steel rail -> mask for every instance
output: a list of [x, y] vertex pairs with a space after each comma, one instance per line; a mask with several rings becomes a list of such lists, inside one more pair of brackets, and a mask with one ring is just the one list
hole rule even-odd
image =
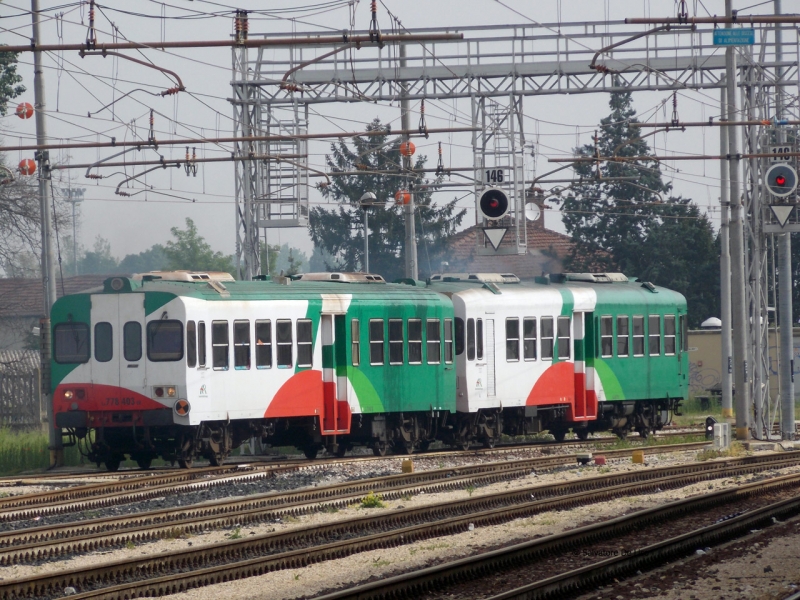
[[[572, 507], [704, 480], [708, 478], [734, 475], [772, 466], [750, 465], [675, 476], [653, 477], [651, 469], [637, 473], [647, 481], [616, 485], [599, 490], [583, 491], [547, 499], [530, 499], [531, 493], [543, 493], [544, 488], [536, 486], [515, 491], [397, 511], [258, 536], [190, 549], [122, 560], [95, 567], [74, 569], [0, 583], [0, 598], [15, 598], [30, 595], [60, 595], [68, 584], [79, 589], [75, 599], [102, 598], [123, 598], [162, 595], [287, 568], [295, 568], [360, 552], [466, 531], [469, 525], [488, 526], [550, 510], [564, 510]], [[586, 485], [586, 481], [549, 485], [551, 491], [571, 485], [578, 488]], [[793, 475], [784, 479], [782, 485], [800, 485], [800, 475]], [[312, 543], [313, 547], [297, 548], [303, 542]], [[740, 493], [749, 486], [740, 486], [734, 493]], [[358, 594], [341, 597], [362, 597], [360, 588]], [[329, 542], [339, 536], [349, 539]], [[618, 478], [631, 477], [624, 474], [616, 474]], [[111, 581], [112, 587], [102, 587]]]
[[[411, 489], [432, 493], [494, 483], [522, 477], [530, 473], [532, 466], [528, 461], [507, 461], [495, 469], [490, 465], [461, 467], [424, 472], [414, 475], [396, 475], [305, 489], [294, 492], [259, 494], [240, 499], [206, 502], [198, 506], [186, 506], [122, 516], [26, 529], [0, 533], [0, 566], [42, 560], [77, 552], [84, 552], [126, 544], [130, 541], [136, 543], [159, 539], [179, 532], [194, 533], [208, 529], [263, 522], [285, 512], [295, 515], [319, 509], [324, 504], [343, 506], [360, 499], [368, 491], [378, 491], [388, 499], [400, 498]], [[560, 457], [537, 460], [533, 466], [539, 470], [576, 462], [571, 455], [567, 463]], [[698, 471], [714, 470], [720, 467], [700, 464], [693, 468]], [[673, 472], [668, 469], [652, 469], [650, 473]], [[612, 475], [596, 481], [613, 480]]]
[[[420, 598], [428, 591], [439, 590], [451, 583], [471, 580], [507, 568], [530, 564], [554, 554], [586, 547], [593, 543], [633, 533], [645, 526], [745, 499], [764, 493], [800, 485], [800, 475], [794, 474], [676, 501], [665, 505], [636, 512], [620, 517], [459, 560], [317, 597], [316, 600], [375, 600], [389, 598]], [[575, 572], [562, 583], [555, 576], [527, 587], [542, 586], [541, 590], [527, 589], [522, 596], [511, 593], [507, 598], [549, 598], [577, 591], [579, 583], [594, 586], [612, 575], [594, 573], [576, 582]], [[769, 520], [773, 517], [800, 512], [800, 495], [778, 504], [784, 507], [777, 514], [774, 510], [752, 512], [719, 524], [719, 526], [745, 522], [744, 532], [752, 528], [753, 516], [758, 524]], [[93, 597], [81, 593], [76, 599]], [[698, 546], [689, 544], [692, 552]], [[491, 600], [507, 597], [501, 594]], [[642, 567], [648, 568], [646, 564], [635, 563]], [[630, 572], [629, 565], [623, 572]]]

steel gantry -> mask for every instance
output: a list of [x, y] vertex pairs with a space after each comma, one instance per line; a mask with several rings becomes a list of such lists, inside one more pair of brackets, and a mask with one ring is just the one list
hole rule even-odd
[[[345, 31], [339, 41], [299, 46], [280, 45], [281, 39], [314, 37], [315, 33], [268, 34], [277, 45], [266, 52], [264, 46], [234, 48], [233, 103], [237, 138], [272, 132], [310, 131], [309, 106], [337, 103], [390, 103], [465, 99], [470, 105], [471, 124], [482, 129], [472, 134], [474, 190], [478, 191], [484, 183], [483, 172], [487, 166], [507, 166], [512, 180], [505, 181], [517, 253], [526, 253], [523, 177], [518, 162], [525, 142], [521, 116], [523, 96], [674, 90], [725, 89], [726, 56], [712, 41], [714, 29], [724, 18], [651, 19], [648, 24], [619, 21], [521, 24], [517, 25], [406, 29], [403, 57], [395, 44], [354, 45], [353, 36], [375, 35], [374, 31]], [[742, 162], [742, 192], [746, 270], [747, 317], [753, 324], [748, 334], [747, 355], [731, 365], [747, 365], [743, 379], [756, 408], [747, 420], [755, 437], [764, 437], [777, 409], [769, 394], [770, 362], [768, 329], [775, 326], [775, 289], [772, 241], [765, 233], [774, 225], [764, 206], [762, 178], [767, 159], [740, 159], [723, 151], [733, 168]], [[267, 161], [241, 161], [237, 163], [237, 257], [241, 276], [248, 278], [258, 273], [258, 228], [306, 226], [308, 213], [306, 158], [277, 169]], [[800, 34], [790, 18], [750, 18], [740, 15], [739, 22], [756, 28], [757, 42], [753, 48], [739, 49], [733, 87], [739, 108], [727, 113], [731, 121], [765, 121], [773, 118], [776, 89], [799, 87]], [[763, 123], [740, 126], [745, 154], [762, 153], [767, 134]], [[236, 148], [236, 153], [302, 155], [308, 151], [300, 146], [275, 148], [261, 141]], [[775, 28], [784, 31], [783, 52], [776, 52]], [[783, 119], [798, 118], [796, 101], [784, 110]], [[462, 38], [440, 39], [454, 33], [462, 34]], [[481, 240], [480, 252], [491, 252]], [[267, 36], [250, 32], [250, 39]]]

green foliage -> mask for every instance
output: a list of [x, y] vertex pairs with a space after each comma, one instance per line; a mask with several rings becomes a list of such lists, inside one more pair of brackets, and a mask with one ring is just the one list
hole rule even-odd
[[305, 253], [284, 243], [281, 247], [276, 246], [272, 247], [278, 250], [274, 260], [274, 265], [270, 272], [272, 274], [280, 274], [281, 270], [286, 275], [294, 275], [303, 272], [308, 272], [308, 259]]
[[26, 91], [25, 87], [21, 85], [17, 85], [22, 81], [22, 77], [16, 73], [17, 53], [9, 52], [0, 52], [0, 115], [4, 116], [7, 114], [8, 102]]
[[218, 251], [214, 252], [211, 247], [199, 233], [192, 219], [186, 217], [186, 230], [182, 230], [177, 227], [171, 228], [171, 232], [175, 240], [167, 242], [164, 252], [167, 260], [166, 268], [173, 270], [218, 271], [233, 273], [234, 269], [231, 255], [227, 256]]
[[237, 526], [228, 534], [228, 538], [232, 540], [239, 539], [241, 539], [242, 535], [241, 534], [241, 527]]
[[476, 489], [474, 485], [470, 484], [465, 489], [469, 496], [472, 496], [475, 490]]
[[[679, 291], [687, 298], [690, 327], [697, 327], [704, 319], [719, 314], [719, 249], [709, 219], [688, 199], [669, 196], [672, 186], [663, 181], [659, 163], [651, 160], [602, 163], [599, 169], [602, 179], [596, 179], [595, 164], [581, 163], [575, 166], [576, 173], [592, 182], [574, 187], [562, 204], [564, 225], [576, 244], [566, 268], [572, 271], [617, 271]], [[650, 148], [638, 126], [630, 92], [611, 93], [611, 114], [602, 120], [596, 143], [576, 149], [577, 154], [627, 157], [651, 155]]]
[[380, 494], [375, 494], [374, 492], [370, 491], [361, 501], [360, 507], [365, 508], [385, 508], [386, 504], [384, 503]]
[[126, 549], [131, 550], [135, 549], [136, 545], [135, 544], [132, 540], [128, 540], [126, 543]]
[[[0, 429], [0, 475], [11, 475], [25, 471], [44, 470], [49, 466], [48, 431], [15, 432], [7, 429]], [[65, 464], [69, 466], [75, 466], [80, 464], [80, 456], [77, 447], [64, 447], [64, 454]]]
[[111, 253], [110, 242], [98, 235], [95, 240], [93, 250], [85, 252], [83, 256], [78, 263], [78, 274], [114, 274], [119, 272], [117, 259]]
[[[360, 198], [367, 191], [374, 193], [380, 203], [393, 199], [397, 191], [409, 188], [410, 180], [405, 176], [380, 173], [384, 171], [396, 171], [403, 165], [399, 151], [400, 138], [393, 139], [386, 132], [376, 136], [354, 138], [352, 147], [344, 142], [333, 143], [326, 159], [329, 171], [363, 171], [363, 174], [332, 177], [330, 186], [320, 188], [324, 198], [338, 205], [330, 210], [320, 207], [312, 208], [309, 228], [312, 241], [320, 251], [327, 270], [357, 271], [363, 269], [364, 227], [364, 212], [359, 205]], [[370, 270], [390, 281], [404, 276], [404, 241], [405, 233], [404, 216], [400, 207], [394, 205], [389, 209], [379, 206], [369, 209], [369, 252]], [[421, 273], [429, 265], [438, 265], [447, 240], [455, 231], [466, 211], [456, 209], [455, 200], [442, 205], [433, 205], [431, 188], [415, 192], [417, 240]], [[368, 131], [386, 131], [378, 118], [366, 126]], [[412, 167], [422, 169], [427, 159], [419, 156]], [[415, 183], [431, 183], [416, 178]]]
[[164, 270], [167, 260], [164, 250], [164, 246], [160, 244], [155, 244], [150, 248], [137, 254], [127, 254], [120, 262], [118, 268], [119, 272], [127, 274], [142, 273], [159, 270]]

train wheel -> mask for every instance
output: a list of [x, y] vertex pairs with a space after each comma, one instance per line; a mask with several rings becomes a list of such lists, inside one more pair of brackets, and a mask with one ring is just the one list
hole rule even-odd
[[178, 460], [178, 465], [182, 468], [187, 469], [191, 469], [193, 465], [193, 458], [189, 457], [191, 458], [183, 458]]
[[629, 431], [628, 429], [615, 429], [611, 431], [621, 440], [626, 440], [628, 435]]
[[641, 429], [637, 429], [637, 433], [639, 434], [641, 438], [646, 439], [650, 436], [650, 432], [648, 428], [639, 428]]
[[564, 429], [553, 429], [555, 430], [550, 430], [550, 434], [554, 437], [556, 442], [563, 442], [565, 439], [566, 434], [566, 430]]
[[139, 468], [141, 469], [146, 470], [150, 469], [152, 461], [152, 458], [148, 457], [148, 458], [137, 459], [136, 461]]
[[483, 447], [489, 449], [491, 449], [495, 447], [497, 440], [496, 438], [490, 437], [486, 437], [483, 441]]
[[302, 448], [303, 453], [307, 459], [311, 460], [315, 459], [319, 451], [319, 446], [315, 444], [308, 444]]
[[470, 449], [470, 445], [471, 445], [469, 440], [465, 440], [458, 443], [457, 446], [461, 451], [467, 451]]
[[413, 443], [405, 440], [395, 440], [392, 446], [394, 453], [404, 455], [408, 455], [413, 453]]
[[589, 437], [590, 433], [588, 429], [589, 428], [579, 428], [573, 430], [576, 435], [577, 435], [578, 439], [582, 441], [586, 441]]
[[349, 449], [347, 445], [342, 443], [339, 443], [336, 450], [334, 454], [336, 457], [341, 458], [345, 456], [347, 451]]
[[220, 452], [213, 452], [209, 454], [209, 461], [211, 466], [219, 467], [223, 465], [225, 456]]
[[114, 455], [105, 461], [106, 469], [110, 472], [116, 472], [120, 467], [123, 458], [118, 455]]
[[385, 456], [387, 451], [387, 446], [385, 442], [381, 441], [377, 441], [372, 445], [373, 454], [380, 457]]
[[422, 452], [426, 452], [430, 449], [431, 441], [429, 440], [424, 440], [419, 443], [419, 451]]

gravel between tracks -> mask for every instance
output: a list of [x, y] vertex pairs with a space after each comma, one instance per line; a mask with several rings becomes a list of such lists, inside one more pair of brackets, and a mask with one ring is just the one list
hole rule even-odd
[[[577, 508], [570, 511], [548, 513], [488, 528], [477, 528], [473, 531], [365, 554], [359, 554], [342, 559], [229, 583], [176, 595], [176, 599], [216, 599], [222, 594], [229, 600], [256, 598], [276, 599], [310, 597], [331, 588], [397, 574], [410, 569], [452, 560], [503, 544], [509, 544], [559, 532], [601, 518], [607, 518], [681, 498], [762, 478], [764, 474], [734, 480], [728, 479], [702, 483], [685, 488], [643, 496], [626, 497], [602, 504]], [[465, 498], [466, 494], [483, 495], [538, 484], [544, 484], [604, 473], [664, 466], [694, 460], [693, 453], [650, 455], [646, 466], [634, 465], [627, 459], [614, 460], [605, 468], [594, 467], [561, 469], [546, 473], [532, 474], [523, 479], [495, 484], [477, 489], [416, 496], [410, 499], [386, 502], [389, 510]], [[183, 539], [166, 540], [131, 548], [96, 553], [63, 561], [55, 561], [32, 566], [24, 565], [0, 568], [0, 577], [7, 579], [68, 568], [74, 568], [137, 555], [153, 555], [186, 547], [217, 543], [230, 538], [232, 531], [215, 531]], [[309, 477], [318, 484], [398, 472], [400, 459], [395, 458], [375, 464], [352, 464], [328, 468], [323, 471], [292, 474], [269, 480], [277, 485], [297, 486], [296, 474]], [[245, 536], [334, 521], [363, 514], [363, 508], [350, 507], [335, 513], [316, 513], [278, 522], [243, 528], [238, 534]], [[435, 459], [415, 459], [415, 467], [420, 470], [451, 466], [446, 460]], [[156, 508], [152, 503], [135, 508], [142, 510]], [[795, 468], [773, 472], [774, 474], [796, 472]], [[179, 498], [184, 505], [190, 503], [186, 494]], [[460, 458], [458, 464], [476, 461]], [[75, 520], [73, 515], [64, 520]]]

